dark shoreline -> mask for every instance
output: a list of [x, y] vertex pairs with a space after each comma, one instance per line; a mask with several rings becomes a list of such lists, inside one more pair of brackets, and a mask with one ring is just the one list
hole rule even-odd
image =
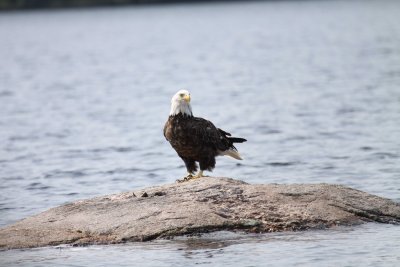
[[[47, 9], [72, 8], [88, 7], [105, 6], [149, 5], [158, 4], [192, 3], [220, 2], [238, 2], [243, 0], [0, 0], [0, 11], [15, 10]], [[250, 0], [253, 1], [263, 1], [261, 0]]]

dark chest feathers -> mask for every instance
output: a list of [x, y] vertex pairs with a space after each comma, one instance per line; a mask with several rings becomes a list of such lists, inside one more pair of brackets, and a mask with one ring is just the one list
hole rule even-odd
[[164, 134], [167, 139], [180, 156], [185, 157], [197, 158], [208, 155], [209, 156], [214, 156], [218, 154], [220, 140], [221, 138], [217, 128], [210, 122], [204, 119], [177, 115], [178, 116], [171, 116], [166, 123], [164, 129]]

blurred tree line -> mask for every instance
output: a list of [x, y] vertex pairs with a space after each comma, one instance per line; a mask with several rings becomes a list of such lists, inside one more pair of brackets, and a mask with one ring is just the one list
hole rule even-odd
[[[70, 7], [97, 6], [98, 5], [112, 5], [135, 4], [158, 3], [185, 2], [195, 2], [195, 0], [134, 0], [0, 0], [0, 9], [12, 9], [35, 8], [47, 8]], [[202, 0], [197, 0], [198, 2]]]

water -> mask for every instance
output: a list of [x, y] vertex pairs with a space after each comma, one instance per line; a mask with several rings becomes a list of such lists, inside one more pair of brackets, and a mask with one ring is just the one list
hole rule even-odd
[[[195, 115], [210, 119], [219, 127], [249, 140], [238, 147], [245, 160], [237, 162], [227, 158], [219, 158], [213, 175], [238, 178], [251, 183], [339, 183], [385, 197], [400, 201], [400, 15], [400, 1], [282, 1], [264, 2], [153, 6], [0, 13], [0, 226], [5, 225], [69, 201], [160, 184], [171, 183], [184, 174], [183, 164], [161, 134], [168, 113], [170, 97], [180, 88], [190, 89]], [[231, 261], [251, 266], [292, 264], [307, 265], [327, 263], [333, 265], [399, 265], [399, 227], [372, 224], [357, 229], [233, 238], [233, 244], [222, 249], [210, 247], [186, 251], [187, 241], [162, 241], [153, 243], [103, 247], [23, 250], [3, 253], [5, 264], [49, 266], [56, 264], [85, 265], [96, 257], [110, 263], [131, 258], [144, 262], [186, 266], [195, 263], [217, 266]]]
[[16, 253], [12, 251], [2, 252], [4, 266], [127, 266], [266, 266], [397, 266], [400, 260], [400, 243], [388, 241], [400, 237], [400, 232], [396, 226], [389, 225], [364, 225], [357, 229], [346, 228], [329, 231], [320, 231], [296, 233], [279, 233], [264, 235], [249, 235], [225, 233], [209, 234], [201, 238], [178, 239], [173, 242], [164, 240], [145, 243], [138, 243], [108, 246], [97, 246], [69, 248], [61, 247], [18, 251], [18, 257], [14, 257]]

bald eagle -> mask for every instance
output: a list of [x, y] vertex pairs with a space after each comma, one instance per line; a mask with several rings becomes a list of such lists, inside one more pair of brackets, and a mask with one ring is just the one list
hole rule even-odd
[[[176, 151], [179, 156], [184, 162], [188, 173], [182, 180], [177, 180], [180, 182], [202, 177], [205, 170], [212, 171], [215, 167], [216, 162], [215, 157], [221, 155], [227, 155], [239, 160], [242, 159], [233, 143], [241, 143], [247, 141], [243, 138], [231, 137], [230, 133], [215, 127], [213, 123], [205, 119], [193, 116], [192, 109], [190, 103], [190, 93], [185, 90], [180, 90], [171, 98], [171, 108], [168, 119], [164, 127], [164, 135], [171, 145]], [[198, 168], [196, 162], [199, 162], [200, 167], [200, 171], [194, 175]]]

